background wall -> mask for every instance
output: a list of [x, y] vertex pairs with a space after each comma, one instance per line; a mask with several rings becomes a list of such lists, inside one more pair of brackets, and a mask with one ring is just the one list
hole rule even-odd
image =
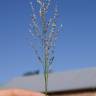
[[61, 94], [56, 94], [58, 95], [54, 94], [48, 96], [96, 96], [96, 91], [94, 92], [80, 92], [76, 93], [78, 92], [74, 93], [71, 93], [67, 94], [69, 93], [65, 94], [63, 93]]

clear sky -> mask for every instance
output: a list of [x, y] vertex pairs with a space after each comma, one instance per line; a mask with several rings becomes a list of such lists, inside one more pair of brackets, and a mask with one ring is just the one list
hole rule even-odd
[[[83, 68], [96, 67], [96, 0], [56, 0], [58, 5], [60, 17], [59, 16], [59, 21], [63, 24], [64, 28], [64, 32], [60, 32], [60, 34], [58, 40], [56, 44], [57, 45], [55, 51], [55, 61], [53, 66], [52, 66], [54, 71], [58, 71], [73, 70]], [[42, 69], [41, 65], [36, 64], [35, 60], [36, 60], [35, 56], [33, 54], [31, 46], [30, 46], [28, 38], [29, 38], [28, 28], [28, 24], [29, 24], [31, 19], [30, 14], [31, 16], [31, 10], [29, 4], [30, 0], [0, 0], [0, 83], [3, 83], [7, 82], [13, 78], [17, 76], [19, 76], [25, 72], [32, 70], [33, 71], [37, 69]]]

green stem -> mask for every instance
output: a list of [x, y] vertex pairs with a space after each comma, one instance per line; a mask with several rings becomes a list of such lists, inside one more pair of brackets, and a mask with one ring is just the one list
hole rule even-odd
[[[49, 96], [47, 94], [48, 93], [48, 63], [47, 62], [45, 63], [44, 78], [45, 78], [45, 96]], [[46, 60], [45, 60], [46, 61]]]
[[42, 16], [41, 14], [42, 23], [42, 27], [43, 31], [42, 29], [43, 33], [42, 31], [43, 40], [42, 45], [43, 43], [44, 53], [44, 75], [45, 89], [45, 96], [49, 96], [47, 95], [48, 91], [48, 68], [49, 70], [48, 65], [48, 53], [47, 55], [48, 52], [46, 44], [46, 17], [45, 12], [46, 11], [42, 10]]

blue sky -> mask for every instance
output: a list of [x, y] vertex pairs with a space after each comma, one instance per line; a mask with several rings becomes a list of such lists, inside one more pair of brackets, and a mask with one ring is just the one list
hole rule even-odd
[[[96, 0], [56, 0], [56, 1], [58, 5], [60, 15], [59, 20], [63, 25], [64, 27], [64, 32], [60, 32], [57, 43], [55, 44], [57, 45], [55, 51], [55, 61], [53, 66], [52, 67], [54, 71], [58, 71], [73, 70], [83, 68], [96, 67]], [[33, 71], [37, 69], [41, 69], [43, 67], [40, 65], [36, 64], [35, 59], [36, 61], [35, 55], [34, 57], [33, 52], [28, 40], [29, 36], [28, 29], [28, 23], [29, 25], [31, 19], [30, 14], [31, 16], [31, 10], [29, 4], [30, 0], [0, 0], [0, 83], [5, 83], [17, 76], [19, 76], [25, 72], [32, 70]]]

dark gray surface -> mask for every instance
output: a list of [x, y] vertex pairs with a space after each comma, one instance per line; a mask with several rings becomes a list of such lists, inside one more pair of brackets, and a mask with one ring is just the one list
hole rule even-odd
[[[49, 78], [48, 91], [60, 91], [64, 90], [63, 91], [80, 89], [85, 88], [96, 88], [96, 68], [89, 68], [85, 69], [77, 70], [62, 72], [52, 73], [49, 74]], [[14, 80], [9, 81], [9, 83], [5, 84], [6, 85], [2, 88], [23, 88], [32, 90], [37, 91], [43, 91], [44, 89], [44, 79], [43, 75], [35, 75], [31, 76], [19, 77], [12, 79]]]

